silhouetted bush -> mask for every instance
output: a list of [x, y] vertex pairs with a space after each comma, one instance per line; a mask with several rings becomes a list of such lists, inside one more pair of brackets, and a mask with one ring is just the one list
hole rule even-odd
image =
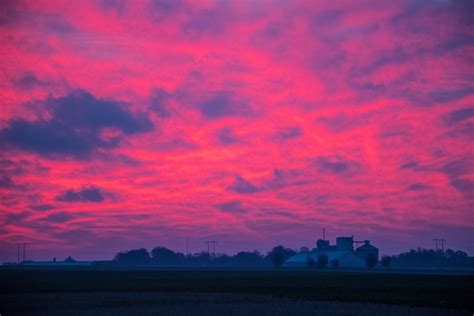
[[316, 263], [316, 267], [319, 269], [326, 269], [328, 266], [328, 256], [325, 254], [320, 254], [317, 259]]
[[268, 253], [267, 257], [272, 263], [274, 267], [279, 267], [289, 258], [295, 255], [297, 253], [293, 250], [288, 248], [284, 248], [282, 245], [275, 247]]
[[340, 265], [340, 264], [339, 260], [335, 259], [334, 258], [331, 262], [331, 267], [334, 269], [338, 269]]

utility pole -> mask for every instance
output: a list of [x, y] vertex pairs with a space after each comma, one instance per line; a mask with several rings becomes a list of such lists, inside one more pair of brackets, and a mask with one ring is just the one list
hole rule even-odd
[[22, 252], [22, 258], [24, 262], [26, 259], [26, 248], [27, 242], [17, 242], [17, 262], [19, 265], [20, 261], [20, 248]]
[[186, 255], [189, 255], [189, 236], [186, 236]]

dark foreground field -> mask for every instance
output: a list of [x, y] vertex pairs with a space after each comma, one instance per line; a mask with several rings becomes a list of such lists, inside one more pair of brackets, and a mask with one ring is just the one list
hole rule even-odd
[[267, 295], [222, 294], [208, 293], [167, 293], [145, 292], [106, 292], [86, 293], [81, 292], [77, 293], [50, 293], [11, 295], [2, 296], [2, 302], [5, 307], [2, 311], [2, 315], [46, 315], [50, 316], [63, 315], [86, 315], [90, 316], [117, 315], [167, 315], [180, 316], [191, 315], [195, 316], [216, 315], [229, 315], [238, 316], [261, 315], [269, 316], [290, 315], [306, 316], [315, 315], [327, 316], [344, 315], [385, 316], [405, 315], [411, 316], [471, 315], [469, 311], [378, 304], [364, 303], [325, 302], [307, 300], [283, 298], [277, 298]]
[[273, 271], [173, 270], [49, 270], [10, 270], [0, 270], [2, 286], [0, 290], [0, 312], [2, 316], [30, 314], [49, 315], [133, 315], [137, 314], [170, 315], [442, 315], [472, 314], [474, 310], [474, 276], [450, 275], [370, 273], [352, 272]]

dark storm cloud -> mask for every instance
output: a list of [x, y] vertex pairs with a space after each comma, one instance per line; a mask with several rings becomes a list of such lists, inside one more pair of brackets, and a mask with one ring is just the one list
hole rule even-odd
[[281, 130], [275, 134], [275, 139], [280, 141], [282, 140], [286, 140], [296, 138], [302, 135], [303, 133], [302, 129], [300, 127], [296, 126], [292, 126], [285, 129]]
[[251, 194], [259, 191], [258, 187], [257, 187], [250, 182], [246, 180], [240, 176], [237, 176], [234, 181], [232, 185], [229, 188], [229, 189], [238, 193], [245, 194]]
[[15, 184], [11, 178], [7, 176], [1, 176], [0, 179], [0, 188], [14, 188], [15, 186]]
[[455, 160], [450, 162], [441, 167], [439, 171], [445, 174], [449, 177], [451, 186], [455, 189], [469, 198], [474, 198], [474, 181], [464, 178], [465, 175], [471, 173], [473, 169], [472, 158], [468, 157], [470, 158]]
[[460, 160], [455, 160], [448, 163], [442, 166], [442, 167], [438, 170], [447, 175], [451, 178], [455, 178], [464, 175], [468, 173], [472, 170], [473, 166], [472, 161], [468, 159], [458, 159]]
[[19, 190], [26, 189], [26, 185], [19, 184], [15, 183], [11, 177], [7, 176], [3, 175], [5, 176], [0, 176], [0, 188], [14, 190]]
[[92, 186], [85, 186], [78, 190], [69, 189], [60, 193], [56, 198], [56, 201], [65, 202], [103, 202], [105, 198], [104, 198], [102, 190], [100, 188]]
[[47, 173], [48, 169], [35, 161], [31, 161], [20, 159], [22, 160], [0, 159], [0, 175], [14, 176], [19, 175], [36, 173], [34, 174], [42, 174]]
[[50, 210], [54, 208], [52, 205], [46, 204], [40, 204], [36, 205], [33, 205], [29, 207], [32, 209], [38, 211], [45, 211]]
[[55, 223], [63, 223], [71, 220], [75, 218], [76, 216], [72, 214], [65, 212], [58, 212], [49, 214], [44, 218], [41, 219], [44, 221]]
[[156, 13], [159, 17], [164, 17], [178, 12], [183, 9], [183, 1], [181, 0], [153, 0], [149, 3], [151, 4], [151, 8], [155, 14]]
[[168, 109], [167, 104], [168, 100], [172, 97], [169, 93], [162, 89], [155, 89], [152, 93], [150, 99], [150, 109], [160, 117], [163, 118], [168, 118], [172, 115]]
[[269, 190], [276, 190], [292, 186], [298, 186], [308, 184], [311, 180], [305, 178], [305, 174], [303, 170], [293, 169], [287, 169], [283, 170], [281, 169], [275, 168], [272, 173], [272, 177], [268, 179], [263, 182], [262, 189]]
[[15, 147], [24, 150], [39, 153], [45, 155], [53, 154], [70, 155], [79, 158], [84, 158], [97, 148], [106, 148], [114, 147], [118, 144], [115, 142], [101, 140], [98, 134], [92, 133], [91, 131], [75, 130], [70, 126], [54, 121], [38, 121], [32, 122], [24, 120], [12, 120], [7, 128], [0, 131], [0, 137], [1, 143]]
[[151, 130], [153, 126], [152, 122], [142, 113], [134, 116], [127, 108], [125, 104], [115, 101], [98, 99], [86, 91], [80, 90], [76, 90], [67, 96], [53, 100], [55, 107], [53, 113], [53, 120], [61, 122], [65, 124], [70, 124], [77, 128], [84, 128], [92, 130], [98, 130], [108, 127], [115, 127], [127, 134], [131, 134], [143, 132]]
[[196, 148], [196, 145], [181, 138], [176, 138], [156, 145], [156, 149], [160, 151], [170, 151], [182, 149], [186, 149], [190, 150]]
[[239, 115], [243, 115], [247, 110], [246, 104], [239, 101], [231, 94], [227, 92], [220, 92], [211, 98], [199, 104], [200, 111], [203, 116], [210, 119], [215, 119], [224, 117], [228, 116]]
[[448, 125], [452, 125], [463, 121], [468, 119], [472, 117], [474, 117], [474, 108], [463, 108], [465, 109], [461, 109], [453, 111], [448, 113], [444, 116], [444, 120]]
[[119, 146], [122, 134], [107, 140], [101, 137], [101, 131], [105, 128], [115, 128], [124, 134], [129, 135], [151, 131], [154, 123], [142, 113], [136, 114], [131, 113], [125, 104], [115, 101], [98, 99], [86, 91], [77, 90], [64, 97], [46, 99], [45, 104], [48, 108], [52, 108], [50, 120], [29, 121], [22, 119], [13, 119], [9, 122], [9, 126], [0, 131], [0, 144], [38, 153], [45, 155], [66, 155], [84, 159], [97, 149], [106, 148], [113, 148]]
[[312, 21], [312, 26], [313, 24], [315, 30], [319, 30], [322, 27], [327, 27], [327, 26], [332, 24], [333, 25], [339, 23], [341, 19], [344, 15], [344, 12], [341, 10], [331, 9], [333, 10], [327, 10], [321, 13], [318, 13], [314, 14]]
[[21, 211], [23, 212], [15, 213], [8, 213], [4, 219], [4, 225], [17, 225], [22, 222], [28, 218], [32, 215], [31, 212], [25, 211]]
[[474, 122], [467, 121], [463, 121], [462, 123], [456, 124], [454, 128], [446, 133], [447, 136], [453, 138], [465, 138], [469, 140], [472, 140], [472, 136], [474, 135]]
[[474, 89], [472, 88], [463, 88], [459, 89], [453, 89], [441, 91], [433, 91], [429, 93], [427, 97], [431, 101], [435, 103], [446, 103], [457, 100], [469, 95], [474, 94]]
[[117, 13], [122, 14], [126, 6], [127, 2], [127, 0], [101, 0], [100, 3], [100, 7], [105, 10], [115, 10]]
[[455, 189], [464, 194], [469, 198], [473, 199], [474, 197], [474, 181], [473, 181], [469, 179], [461, 179], [457, 178], [451, 180], [450, 183]]
[[192, 39], [198, 39], [204, 36], [212, 36], [223, 35], [233, 21], [232, 10], [228, 7], [228, 3], [225, 1], [217, 1], [214, 7], [196, 11], [189, 15], [187, 20], [183, 25], [183, 32]]
[[20, 14], [20, 5], [18, 1], [8, 0], [4, 0], [0, 8], [0, 26], [4, 27], [10, 25], [14, 24], [17, 19], [19, 18]]
[[217, 137], [220, 143], [224, 145], [230, 145], [236, 143], [238, 140], [236, 136], [234, 134], [232, 129], [228, 127], [224, 127], [217, 132]]
[[381, 94], [386, 93], [395, 98], [399, 98], [404, 99], [410, 101], [412, 106], [419, 107], [430, 107], [437, 104], [444, 104], [461, 99], [474, 93], [474, 89], [469, 88], [461, 89], [454, 89], [439, 91], [439, 90], [422, 93], [414, 89], [410, 89], [402, 90], [395, 88], [391, 90], [391, 86], [389, 87], [384, 87], [379, 91]]
[[74, 27], [62, 14], [52, 13], [48, 13], [45, 11], [28, 8], [27, 2], [19, 1], [11, 1], [7, 0], [2, 2], [0, 9], [0, 26], [7, 27], [13, 27], [24, 26], [36, 29], [36, 31], [48, 33], [60, 36], [69, 34], [77, 30]]
[[246, 212], [246, 209], [245, 209], [240, 201], [231, 201], [226, 203], [218, 204], [217, 206], [220, 210], [224, 212], [235, 213], [242, 213]]
[[68, 240], [69, 242], [73, 242], [79, 240], [83, 241], [92, 239], [96, 241], [97, 241], [97, 233], [90, 229], [72, 229], [68, 230], [51, 233], [52, 236], [61, 240]]
[[425, 190], [429, 188], [430, 187], [424, 184], [419, 183], [415, 183], [408, 186], [407, 190], [410, 191], [416, 191]]
[[343, 114], [330, 117], [321, 117], [316, 120], [316, 122], [324, 125], [329, 131], [334, 132], [343, 132], [357, 127], [368, 123], [368, 119], [366, 117], [358, 116], [350, 116]]
[[417, 167], [418, 165], [418, 163], [416, 162], [410, 162], [400, 165], [400, 169], [412, 169]]
[[14, 81], [15, 85], [19, 88], [23, 90], [31, 90], [36, 87], [44, 85], [45, 83], [37, 78], [37, 76], [32, 72], [25, 72], [18, 78]]
[[343, 158], [337, 158], [331, 159], [326, 157], [320, 156], [315, 159], [314, 161], [317, 167], [320, 172], [325, 173], [339, 175], [344, 175], [353, 174], [359, 170], [359, 164], [355, 162], [342, 159]]

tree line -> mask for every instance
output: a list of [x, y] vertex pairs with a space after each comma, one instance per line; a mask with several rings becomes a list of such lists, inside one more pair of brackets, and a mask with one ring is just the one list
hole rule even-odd
[[164, 247], [155, 247], [149, 252], [145, 249], [136, 249], [117, 253], [113, 260], [115, 264], [136, 265], [147, 265], [149, 264], [163, 266], [206, 266], [210, 265], [223, 266], [238, 266], [259, 267], [272, 266], [279, 267], [289, 258], [296, 254], [296, 251], [282, 246], [276, 246], [271, 251], [266, 254], [262, 254], [257, 251], [250, 252], [242, 251], [234, 255], [220, 254], [213, 255], [206, 252], [202, 252], [186, 255], [182, 253], [174, 251]]
[[468, 256], [466, 252], [460, 251], [455, 251], [451, 249], [440, 250], [417, 248], [392, 256], [383, 256], [381, 260], [382, 266], [389, 266], [401, 268], [408, 268], [412, 267], [425, 268], [455, 268], [474, 267], [474, 258]]
[[[213, 265], [211, 266], [268, 267], [280, 267], [289, 258], [295, 255], [298, 252], [280, 245], [273, 248], [270, 252], [263, 254], [257, 251], [250, 252], [244, 251], [239, 252], [234, 255], [220, 254], [213, 255], [206, 252], [202, 252], [186, 255], [182, 253], [174, 251], [165, 247], [155, 247], [150, 252], [145, 249], [135, 249], [117, 253], [112, 262], [118, 265], [145, 265], [168, 266], [185, 266], [196, 267]], [[380, 261], [374, 256], [369, 255], [365, 259], [366, 267], [370, 269], [379, 266], [387, 268], [391, 267], [398, 268], [451, 268], [474, 267], [474, 259], [462, 251], [456, 251], [449, 249], [445, 251], [441, 250], [425, 249], [419, 248], [391, 256], [382, 256]], [[340, 264], [338, 260], [333, 260], [329, 261], [327, 254], [321, 253], [314, 259], [308, 255], [307, 264], [307, 269], [335, 269], [339, 268]]]

